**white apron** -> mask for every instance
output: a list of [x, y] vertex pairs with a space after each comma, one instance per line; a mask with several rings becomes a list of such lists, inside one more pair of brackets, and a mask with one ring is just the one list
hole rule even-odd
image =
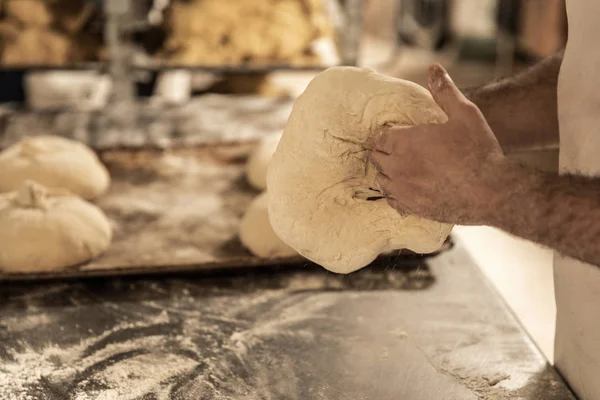
[[[581, 174], [600, 177], [600, 0], [566, 0], [569, 25], [569, 38], [559, 78], [558, 99], [561, 145], [560, 150], [560, 172]], [[600, 268], [556, 254], [554, 266], [555, 288], [557, 307], [557, 326], [555, 346], [555, 364], [581, 400], [600, 400]]]

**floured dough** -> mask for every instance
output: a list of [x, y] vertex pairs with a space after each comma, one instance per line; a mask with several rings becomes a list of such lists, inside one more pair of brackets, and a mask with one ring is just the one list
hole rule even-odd
[[267, 171], [269, 163], [276, 149], [281, 137], [280, 133], [264, 137], [260, 143], [250, 156], [246, 166], [246, 173], [249, 183], [255, 188], [259, 190], [263, 190], [267, 188], [266, 181]]
[[284, 243], [273, 231], [270, 225], [267, 206], [268, 204], [268, 197], [267, 192], [263, 192], [250, 205], [241, 223], [239, 235], [242, 244], [255, 255], [263, 258], [286, 257], [298, 256], [297, 252]]
[[110, 178], [108, 171], [92, 150], [82, 143], [64, 138], [53, 136], [38, 136], [24, 139], [0, 153], [0, 192], [5, 192], [17, 190], [25, 180], [33, 180], [47, 187], [68, 189], [71, 193], [87, 199], [92, 199], [102, 194], [109, 188]]
[[418, 253], [429, 253], [438, 250], [451, 231], [451, 226], [411, 216], [401, 216], [383, 199], [376, 180], [376, 169], [367, 160], [368, 140], [388, 125], [409, 125], [444, 122], [446, 117], [426, 90], [413, 83], [384, 76], [370, 70], [350, 67], [338, 67], [330, 69], [316, 76], [296, 102], [277, 149], [269, 165], [268, 176], [270, 222], [275, 232], [283, 241], [307, 258], [334, 272], [349, 273], [367, 265], [383, 252], [395, 249], [408, 249]]
[[0, 195], [0, 270], [11, 272], [27, 272], [57, 270], [84, 262], [98, 255], [108, 248], [111, 241], [111, 228], [105, 215], [99, 208], [63, 190], [52, 190], [27, 180], [17, 191]]

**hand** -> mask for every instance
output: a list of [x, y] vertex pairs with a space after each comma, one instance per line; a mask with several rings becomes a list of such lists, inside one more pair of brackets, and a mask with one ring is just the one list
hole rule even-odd
[[395, 127], [386, 129], [375, 141], [371, 159], [379, 171], [378, 181], [388, 200], [389, 204], [401, 213], [415, 215], [441, 222], [468, 225], [486, 224], [488, 214], [494, 212], [494, 196], [503, 189], [502, 172], [508, 165], [500, 146], [480, 110], [463, 95], [442, 67], [437, 65], [429, 69], [429, 88], [434, 99], [449, 118], [445, 124], [428, 124], [409, 127]]

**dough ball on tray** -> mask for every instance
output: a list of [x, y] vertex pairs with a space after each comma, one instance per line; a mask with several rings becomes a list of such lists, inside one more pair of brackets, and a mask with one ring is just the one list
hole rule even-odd
[[74, 194], [86, 199], [92, 199], [106, 192], [110, 184], [110, 175], [93, 150], [84, 144], [73, 140], [55, 136], [26, 137], [18, 143], [6, 149], [0, 153], [0, 192], [16, 191], [27, 180], [32, 180], [44, 186], [51, 188], [63, 188]]
[[112, 236], [110, 224], [105, 215], [98, 207], [60, 189], [47, 189], [33, 181], [25, 181], [17, 191], [0, 195], [0, 270], [8, 272], [33, 272], [58, 270], [85, 262], [99, 255], [109, 247]]
[[274, 232], [270, 225], [267, 207], [268, 201], [268, 192], [264, 192], [255, 198], [247, 210], [241, 222], [239, 236], [242, 243], [250, 252], [256, 256], [263, 258], [288, 257], [296, 256], [299, 254], [283, 242]]

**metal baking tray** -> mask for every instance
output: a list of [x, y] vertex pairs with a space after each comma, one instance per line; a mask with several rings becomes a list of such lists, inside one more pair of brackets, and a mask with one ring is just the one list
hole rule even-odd
[[[270, 266], [288, 264], [307, 264], [302, 257], [266, 259], [255, 257], [241, 245], [237, 236], [239, 224], [247, 207], [258, 193], [245, 182], [244, 167], [247, 156], [254, 147], [252, 142], [234, 144], [210, 145], [164, 151], [150, 150], [106, 150], [99, 155], [111, 173], [112, 183], [109, 192], [94, 202], [108, 215], [113, 227], [113, 243], [104, 254], [90, 262], [60, 271], [11, 273], [0, 273], [0, 280], [28, 280], [150, 274]], [[417, 262], [425, 256], [398, 252], [387, 256], [389, 265]], [[449, 241], [441, 252], [452, 246]]]

